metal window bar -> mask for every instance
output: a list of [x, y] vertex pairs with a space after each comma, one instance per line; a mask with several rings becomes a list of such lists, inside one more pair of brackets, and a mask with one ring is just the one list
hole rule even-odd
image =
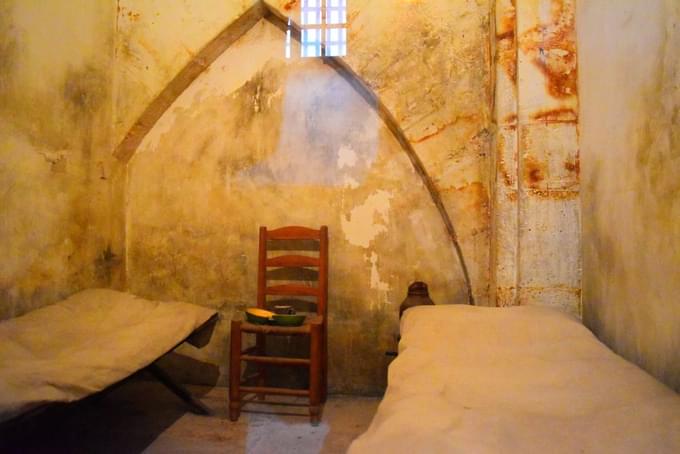
[[[347, 43], [346, 10], [347, 0], [302, 0], [301, 9], [301, 57], [342, 56], [347, 55]], [[286, 55], [289, 59], [290, 47], [287, 40], [286, 49]]]

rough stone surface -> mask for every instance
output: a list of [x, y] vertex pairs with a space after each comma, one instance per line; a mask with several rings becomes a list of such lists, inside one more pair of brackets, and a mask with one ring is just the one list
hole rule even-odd
[[[582, 94], [581, 115], [581, 143], [583, 159], [583, 186], [584, 322], [606, 343], [619, 353], [641, 366], [680, 392], [680, 212], [680, 5], [674, 0], [658, 0], [646, 2], [621, 1], [614, 10], [609, 1], [599, 0], [579, 2], [578, 21]], [[603, 36], [602, 29], [612, 31]]]
[[498, 129], [494, 162], [495, 176], [492, 225], [492, 282], [491, 299], [498, 305], [535, 304], [554, 306], [580, 316], [580, 275], [581, 271], [579, 185], [578, 116], [576, 112], [578, 102], [574, 0], [497, 0], [496, 6], [496, 118]]

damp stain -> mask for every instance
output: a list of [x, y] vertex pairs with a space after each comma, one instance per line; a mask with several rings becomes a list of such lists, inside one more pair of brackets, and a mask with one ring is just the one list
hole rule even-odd
[[79, 117], [85, 116], [89, 116], [97, 112], [107, 99], [108, 89], [108, 79], [102, 72], [90, 64], [77, 69], [71, 69], [66, 73], [63, 84], [62, 93], [64, 99], [75, 115]]
[[575, 14], [573, 0], [552, 0], [551, 22], [540, 24], [523, 33], [519, 40], [521, 50], [526, 54], [532, 57], [533, 64], [543, 73], [546, 78], [547, 91], [552, 97], [560, 99], [572, 97], [577, 95], [577, 59], [575, 41]]
[[9, 19], [11, 16], [9, 5], [0, 5], [0, 97], [5, 97], [2, 95], [8, 91], [14, 77], [17, 60], [19, 56], [19, 48], [16, 36], [16, 32]]

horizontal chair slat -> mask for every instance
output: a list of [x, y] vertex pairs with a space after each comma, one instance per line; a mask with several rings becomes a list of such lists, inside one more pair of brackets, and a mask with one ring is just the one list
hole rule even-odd
[[298, 255], [280, 255], [282, 256], [271, 257], [266, 260], [266, 266], [273, 267], [277, 266], [284, 267], [305, 267], [303, 266], [317, 267], [320, 265], [320, 261], [318, 257], [314, 257]]
[[255, 386], [240, 386], [240, 392], [243, 393], [273, 394], [281, 395], [304, 396], [309, 396], [309, 391], [304, 389], [282, 388], [265, 387]]
[[306, 286], [298, 285], [293, 285], [285, 284], [287, 285], [282, 285], [266, 287], [265, 294], [270, 295], [295, 295], [314, 296], [318, 296], [319, 292], [318, 288]]
[[310, 360], [305, 358], [295, 358], [273, 357], [264, 356], [248, 355], [244, 355], [240, 358], [245, 361], [268, 364], [281, 365], [306, 366], [310, 365]]
[[267, 239], [279, 240], [280, 239], [320, 239], [320, 231], [318, 230], [297, 226], [291, 226], [267, 231]]

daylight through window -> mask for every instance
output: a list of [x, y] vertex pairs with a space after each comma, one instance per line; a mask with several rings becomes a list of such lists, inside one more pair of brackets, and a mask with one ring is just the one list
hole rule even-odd
[[[300, 14], [301, 35], [300, 39], [301, 57], [343, 56], [347, 55], [347, 0], [302, 0]], [[286, 57], [291, 58], [291, 32], [289, 27], [286, 38]]]

